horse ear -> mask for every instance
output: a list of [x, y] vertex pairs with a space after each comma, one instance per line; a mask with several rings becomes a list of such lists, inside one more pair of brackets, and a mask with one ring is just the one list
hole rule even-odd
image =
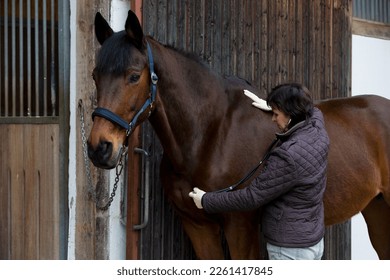
[[95, 29], [95, 34], [99, 43], [102, 45], [106, 39], [110, 37], [114, 32], [111, 28], [108, 23], [99, 12], [97, 12], [95, 18], [95, 23], [94, 21]]
[[145, 45], [143, 31], [141, 27], [140, 23], [136, 15], [133, 11], [129, 10], [127, 19], [125, 25], [125, 29], [128, 36], [132, 39], [135, 44], [136, 47], [141, 50], [141, 49], [145, 48]]

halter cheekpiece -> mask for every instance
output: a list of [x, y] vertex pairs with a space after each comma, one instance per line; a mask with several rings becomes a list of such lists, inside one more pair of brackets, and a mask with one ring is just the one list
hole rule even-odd
[[129, 123], [119, 116], [111, 111], [107, 109], [101, 107], [97, 107], [92, 114], [92, 120], [96, 116], [102, 117], [117, 125], [122, 128], [126, 130], [126, 136], [129, 136], [136, 124], [139, 116], [149, 107], [153, 108], [152, 107], [155, 101], [157, 91], [157, 87], [158, 77], [154, 70], [154, 64], [152, 52], [150, 46], [148, 42], [146, 42], [147, 46], [147, 52], [149, 63], [149, 69], [151, 78], [150, 91], [150, 96], [145, 102], [141, 108], [132, 119]]

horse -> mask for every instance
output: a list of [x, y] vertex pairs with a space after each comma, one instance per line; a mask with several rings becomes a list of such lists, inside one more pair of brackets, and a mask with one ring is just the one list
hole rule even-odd
[[[108, 169], [115, 167], [134, 128], [148, 119], [164, 150], [160, 168], [161, 183], [167, 196], [181, 218], [183, 228], [191, 241], [198, 259], [224, 259], [224, 251], [220, 241], [223, 230], [231, 259], [257, 259], [261, 257], [258, 225], [261, 209], [244, 212], [229, 212], [210, 215], [196, 208], [188, 193], [196, 186], [206, 191], [217, 191], [238, 181], [258, 162], [274, 138], [276, 127], [271, 121], [272, 113], [253, 108], [250, 100], [242, 93], [245, 88], [260, 97], [265, 98], [244, 80], [232, 77], [225, 77], [213, 71], [198, 58], [169, 46], [161, 44], [150, 36], [145, 35], [135, 14], [129, 11], [124, 30], [115, 33], [99, 12], [95, 18], [95, 34], [101, 46], [93, 73], [93, 78], [96, 83], [98, 108], [93, 112], [93, 124], [88, 140], [88, 155], [95, 166]], [[361, 212], [366, 220], [372, 244], [380, 259], [390, 259], [390, 101], [384, 98], [369, 95], [364, 96], [326, 100], [315, 105], [323, 112], [330, 141], [327, 188], [324, 195], [325, 221], [327, 226], [340, 223]], [[245, 187], [248, 181], [239, 187]]]

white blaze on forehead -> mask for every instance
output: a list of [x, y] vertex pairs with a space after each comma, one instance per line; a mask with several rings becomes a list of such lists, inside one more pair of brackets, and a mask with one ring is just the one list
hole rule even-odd
[[262, 110], [266, 111], [270, 111], [272, 110], [271, 107], [268, 106], [266, 101], [265, 100], [260, 98], [250, 91], [248, 90], [243, 90], [244, 94], [248, 97], [253, 101], [252, 105]]

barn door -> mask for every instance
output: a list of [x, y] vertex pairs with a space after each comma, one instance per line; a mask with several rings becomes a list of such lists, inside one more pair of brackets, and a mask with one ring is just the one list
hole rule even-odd
[[26, 1], [6, 0], [1, 2], [0, 11], [0, 167], [0, 259], [55, 259], [66, 258], [67, 213], [66, 208], [66, 167], [65, 160], [67, 156], [66, 147], [67, 131], [65, 126], [67, 106], [64, 96], [67, 86], [67, 44], [68, 32], [63, 26], [68, 17], [68, 1], [46, 0]]

